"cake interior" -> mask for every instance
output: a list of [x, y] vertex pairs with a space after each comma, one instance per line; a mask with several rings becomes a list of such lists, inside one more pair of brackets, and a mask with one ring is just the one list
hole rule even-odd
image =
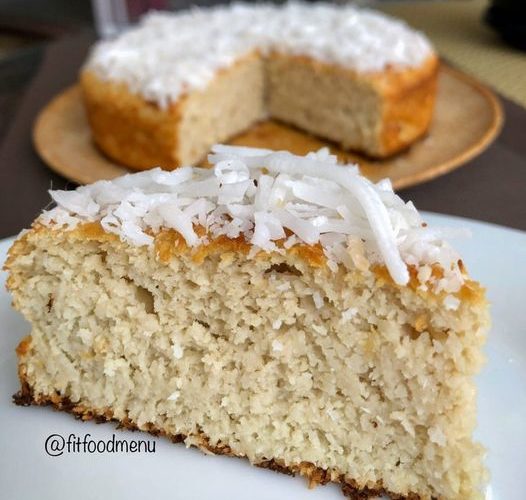
[[344, 69], [317, 63], [311, 59], [277, 54], [273, 54], [266, 63], [267, 79], [267, 104], [270, 116], [284, 122], [321, 137], [327, 138], [339, 144], [345, 149], [359, 149], [367, 151], [371, 154], [382, 155], [377, 142], [381, 132], [382, 101], [375, 89], [364, 79], [349, 79], [349, 72]]
[[21, 373], [37, 399], [58, 395], [102, 415], [109, 410], [114, 418], [147, 430], [155, 428], [169, 435], [185, 435], [187, 444], [200, 446], [204, 435], [211, 446], [227, 446], [231, 452], [258, 464], [271, 460], [290, 468], [307, 462], [328, 472], [332, 480], [355, 485], [358, 489], [377, 488], [402, 496], [457, 498], [473, 498], [484, 473], [481, 464], [482, 448], [470, 439], [475, 423], [475, 388], [472, 376], [483, 362], [480, 352], [487, 320], [484, 304], [472, 298], [461, 300], [457, 311], [448, 310], [433, 296], [395, 285], [382, 272], [329, 271], [315, 249], [248, 258], [246, 244], [225, 239], [192, 255], [174, 230], [158, 234], [154, 247], [131, 246], [91, 225], [69, 232], [41, 228], [24, 236], [12, 250], [10, 286], [16, 306], [32, 324], [31, 341], [21, 356]]
[[225, 141], [242, 132], [254, 123], [265, 117], [266, 113], [265, 100], [264, 63], [262, 58], [253, 53], [238, 61], [229, 68], [221, 70], [217, 76], [207, 87], [204, 91], [190, 93], [181, 103], [181, 121], [178, 128], [177, 150], [173, 155], [178, 155], [182, 164], [193, 164], [204, 159], [213, 144]]
[[348, 71], [309, 59], [273, 53], [265, 58], [253, 54], [238, 61], [229, 68], [223, 69], [213, 81], [204, 90], [191, 93], [183, 102], [181, 108], [182, 122], [178, 130], [178, 156], [181, 164], [192, 164], [203, 160], [213, 144], [226, 141], [245, 130], [258, 121], [267, 118], [276, 119], [305, 131], [341, 144], [345, 148], [367, 150], [371, 154], [382, 155], [378, 139], [381, 133], [382, 113], [382, 98], [365, 79], [351, 78]]

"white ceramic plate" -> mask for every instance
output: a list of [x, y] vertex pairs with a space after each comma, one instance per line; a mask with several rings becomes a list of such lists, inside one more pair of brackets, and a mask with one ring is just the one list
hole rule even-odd
[[[40, 499], [164, 499], [177, 500], [208, 499], [248, 499], [343, 499], [340, 490], [334, 484], [308, 491], [304, 480], [249, 466], [247, 461], [224, 457], [205, 456], [199, 451], [172, 444], [165, 439], [155, 439], [147, 434], [118, 431], [110, 424], [99, 425], [75, 421], [70, 415], [53, 412], [50, 408], [18, 407], [11, 402], [11, 395], [18, 390], [14, 350], [21, 337], [28, 333], [28, 324], [10, 308], [10, 299], [2, 284], [6, 275], [2, 272], [0, 296], [0, 497], [11, 500]], [[487, 497], [496, 500], [523, 500], [526, 496], [522, 482], [526, 469], [526, 233], [463, 219], [427, 214], [429, 222], [441, 226], [471, 228], [473, 238], [455, 242], [472, 275], [486, 285], [492, 306], [493, 326], [486, 349], [489, 361], [479, 378], [479, 425], [476, 435], [489, 450], [487, 461], [492, 477]], [[45, 453], [45, 440], [52, 434], [84, 436], [89, 433], [94, 440], [109, 440], [115, 433], [117, 439], [143, 439], [155, 441], [155, 454], [98, 454], [80, 453], [51, 457]], [[11, 239], [0, 242], [0, 263], [4, 260]]]

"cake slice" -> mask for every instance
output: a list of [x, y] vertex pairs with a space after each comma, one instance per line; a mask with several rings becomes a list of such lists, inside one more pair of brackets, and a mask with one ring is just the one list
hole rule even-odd
[[215, 453], [248, 458], [253, 464], [308, 477], [311, 485], [338, 482], [346, 495], [362, 498], [386, 492], [396, 498], [480, 499], [485, 476], [482, 447], [471, 439], [476, 419], [476, 390], [473, 378], [484, 360], [481, 351], [489, 321], [483, 288], [470, 279], [457, 253], [444, 241], [442, 231], [428, 227], [411, 203], [403, 203], [386, 180], [375, 185], [360, 175], [356, 166], [340, 166], [325, 149], [302, 158], [286, 152], [216, 146], [209, 159], [213, 169], [185, 167], [169, 173], [156, 169], [65, 191], [50, 191], [56, 207], [43, 213], [12, 246], [6, 266], [15, 307], [31, 322], [32, 332], [18, 347], [21, 389], [14, 399], [19, 404], [50, 405], [84, 418], [114, 420], [125, 426], [157, 433]]

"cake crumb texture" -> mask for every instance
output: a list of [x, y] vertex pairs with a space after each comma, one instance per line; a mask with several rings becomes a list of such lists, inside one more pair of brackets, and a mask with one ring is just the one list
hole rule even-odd
[[379, 278], [375, 272], [313, 266], [296, 254], [269, 252], [254, 258], [241, 251], [211, 250], [197, 263], [188, 249], [161, 260], [157, 245], [133, 246], [103, 231], [63, 230], [40, 226], [24, 234], [13, 246], [6, 265], [15, 306], [32, 324], [31, 337], [18, 350], [22, 390], [16, 400], [20, 403], [50, 404], [86, 418], [114, 419], [124, 425], [158, 433], [218, 452], [247, 458], [254, 464], [305, 475], [314, 483], [340, 482], [345, 493], [359, 499], [384, 490], [396, 498], [476, 499], [486, 476], [482, 447], [470, 438], [475, 424], [475, 387], [473, 378], [483, 362], [481, 350], [488, 324], [486, 301], [460, 300], [457, 309], [447, 309], [439, 298]]

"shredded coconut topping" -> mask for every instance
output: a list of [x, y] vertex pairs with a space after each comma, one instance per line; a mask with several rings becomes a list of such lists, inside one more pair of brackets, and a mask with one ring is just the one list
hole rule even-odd
[[206, 87], [220, 69], [228, 67], [241, 57], [256, 50], [264, 54], [274, 51], [295, 55], [306, 55], [322, 61], [365, 72], [382, 71], [388, 66], [413, 67], [420, 65], [433, 51], [425, 36], [409, 28], [402, 22], [373, 11], [347, 6], [320, 3], [312, 4], [292, 2], [281, 6], [269, 4], [237, 4], [207, 8], [197, 8], [177, 13], [151, 13], [142, 20], [139, 26], [110, 41], [98, 42], [85, 66], [103, 78], [126, 83], [131, 90], [164, 107], [175, 101], [185, 92]]
[[[115, 234], [132, 245], [152, 245], [154, 240], [153, 234], [164, 228], [176, 229], [191, 248], [206, 243], [209, 239], [224, 236], [231, 238], [242, 237], [253, 246], [253, 253], [260, 251], [284, 253], [295, 244], [320, 244], [328, 261], [328, 268], [336, 272], [340, 263], [350, 269], [369, 269], [355, 264], [356, 241], [360, 241], [360, 257], [368, 262], [384, 264], [397, 284], [404, 285], [409, 281], [408, 265], [415, 266], [417, 271], [438, 264], [444, 271], [436, 281], [433, 291], [457, 292], [463, 282], [463, 276], [458, 264], [459, 256], [443, 239], [444, 231], [427, 227], [411, 202], [406, 203], [394, 193], [388, 179], [375, 184], [361, 175], [356, 165], [338, 165], [336, 157], [325, 148], [305, 156], [297, 156], [287, 152], [234, 146], [216, 145], [208, 157], [213, 169], [185, 167], [169, 172], [158, 168], [80, 187], [72, 191], [49, 191], [57, 206], [41, 215], [38, 221], [43, 224], [71, 228], [82, 222], [99, 221], [104, 230]], [[206, 229], [206, 236], [199, 236], [196, 231], [197, 225]]]

